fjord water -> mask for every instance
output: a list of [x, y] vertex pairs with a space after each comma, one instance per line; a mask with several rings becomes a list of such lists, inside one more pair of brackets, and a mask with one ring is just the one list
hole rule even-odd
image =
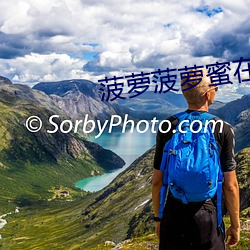
[[124, 133], [119, 132], [115, 132], [102, 134], [99, 138], [95, 139], [94, 137], [90, 138], [90, 141], [97, 143], [103, 147], [111, 150], [117, 154], [122, 158], [123, 158], [126, 163], [124, 167], [109, 173], [106, 173], [100, 176], [96, 176], [84, 179], [76, 183], [76, 187], [83, 189], [83, 190], [92, 192], [100, 190], [109, 184], [117, 175], [123, 171], [136, 159], [149, 149], [155, 144], [155, 140], [156, 134], [149, 130], [144, 133], [139, 133], [135, 130], [132, 134], [128, 131]]

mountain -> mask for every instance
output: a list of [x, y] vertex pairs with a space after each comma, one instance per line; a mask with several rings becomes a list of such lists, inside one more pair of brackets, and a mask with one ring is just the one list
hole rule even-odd
[[216, 110], [223, 107], [223, 106], [226, 104], [220, 101], [214, 101], [214, 103], [209, 106], [209, 108], [210, 112], [214, 113], [213, 109], [214, 110]]
[[[133, 111], [139, 112], [147, 112], [149, 116], [149, 114], [153, 114], [159, 119], [163, 119], [170, 114], [176, 113], [182, 110], [187, 108], [187, 104], [182, 94], [177, 94], [173, 92], [161, 93], [162, 94], [156, 93], [152, 91], [147, 91], [142, 94], [138, 96], [133, 98], [129, 98], [129, 94], [123, 94], [123, 96], [127, 98], [123, 100], [122, 99], [118, 99], [118, 103], [121, 105], [125, 105]], [[152, 115], [151, 116], [150, 118], [153, 118]]]
[[248, 147], [250, 147], [250, 114], [250, 95], [245, 95], [241, 97], [241, 98], [228, 103], [221, 107], [217, 109], [212, 109], [211, 112], [212, 113], [223, 119], [234, 127], [236, 144], [235, 142], [235, 152], [237, 152], [242, 149]]
[[[160, 94], [152, 91], [148, 91], [134, 98], [129, 98], [129, 94], [123, 94], [123, 96], [127, 98], [125, 100], [119, 99], [118, 102], [121, 106], [126, 106], [129, 110], [129, 114], [133, 117], [138, 117], [138, 114], [143, 114], [143, 119], [152, 119], [153, 117], [157, 117], [157, 119], [164, 119], [169, 116], [182, 111], [186, 110], [188, 106], [186, 100], [182, 94], [177, 94], [173, 92], [169, 92]], [[224, 106], [224, 103], [216, 101], [210, 106], [210, 110], [215, 110]]]
[[13, 84], [9, 79], [2, 76], [0, 76], [0, 85], [3, 84]]
[[232, 101], [228, 103], [222, 107], [212, 112], [229, 123], [234, 126], [237, 125], [238, 121], [237, 118], [240, 114], [241, 112], [250, 108], [250, 93], [249, 95], [245, 95], [243, 96], [239, 99]]
[[[164, 94], [155, 93], [152, 91], [147, 91], [140, 95], [134, 98], [129, 98], [129, 94], [124, 93], [123, 95], [127, 99], [117, 99], [112, 102], [101, 101], [99, 93], [99, 85], [87, 80], [74, 79], [70, 80], [66, 80], [57, 82], [40, 82], [32, 88], [34, 89], [42, 91], [48, 95], [54, 100], [58, 107], [65, 111], [72, 119], [78, 119], [82, 117], [87, 113], [91, 119], [103, 121], [110, 118], [110, 116], [116, 114], [122, 116], [128, 114], [130, 118], [135, 120], [145, 119], [149, 120], [155, 117], [158, 119], [163, 119], [172, 114], [187, 108], [186, 102], [182, 94], [177, 94], [173, 92], [168, 92]], [[216, 101], [211, 107], [211, 109], [217, 109], [225, 104]]]
[[124, 113], [116, 103], [103, 102], [99, 96], [99, 85], [95, 84], [91, 81], [85, 80], [75, 79], [77, 80], [68, 80], [56, 82], [43, 82], [39, 83], [33, 87], [33, 89], [41, 91], [45, 93], [50, 96], [57, 106], [68, 114], [68, 116], [74, 119], [83, 119], [86, 114], [88, 114], [90, 120], [91, 119], [103, 121], [110, 118], [113, 114], [123, 115]]
[[[74, 183], [84, 178], [122, 167], [125, 163], [119, 156], [111, 152], [94, 143], [89, 142], [78, 135], [74, 135], [70, 133], [64, 133], [59, 130], [53, 134], [46, 132], [55, 128], [48, 121], [50, 116], [55, 114], [61, 117], [53, 122], [59, 126], [64, 119], [68, 119], [68, 116], [56, 106], [52, 99], [44, 93], [34, 90], [27, 86], [15, 84], [0, 84], [0, 91], [0, 181], [3, 192], [0, 198], [0, 211], [7, 210], [9, 206], [14, 206], [24, 204], [30, 204], [39, 200], [50, 198], [52, 194], [49, 191], [55, 186], [62, 186], [74, 189]], [[44, 125], [38, 133], [33, 133], [27, 130], [26, 125], [26, 120], [31, 116], [39, 116]], [[33, 122], [33, 126], [38, 125]]]
[[[31, 89], [25, 86], [4, 84], [0, 86], [0, 143], [0, 180], [3, 195], [0, 199], [0, 210], [7, 213], [14, 207], [9, 204], [20, 205], [20, 213], [13, 213], [7, 217], [8, 223], [1, 231], [2, 238], [0, 245], [5, 249], [105, 249], [102, 242], [113, 241], [117, 244], [127, 239], [143, 236], [154, 231], [154, 224], [152, 220], [152, 210], [151, 189], [154, 148], [149, 150], [131, 164], [129, 168], [115, 178], [109, 185], [99, 192], [89, 193], [78, 191], [71, 185], [77, 180], [90, 176], [93, 171], [96, 175], [104, 170], [103, 161], [107, 159], [106, 166], [119, 165], [119, 158], [111, 153], [104, 150], [99, 154], [100, 148], [96, 145], [86, 141], [78, 135], [58, 133], [49, 135], [46, 130], [51, 128], [47, 121], [49, 116], [53, 114], [59, 114], [61, 118], [57, 121], [58, 125], [64, 118], [68, 119], [69, 115], [59, 109], [55, 101], [43, 92]], [[249, 208], [249, 148], [241, 151], [236, 155], [241, 192], [241, 209], [245, 211]], [[44, 122], [42, 130], [37, 133], [28, 132], [24, 125], [27, 118], [32, 115], [38, 115]], [[235, 124], [240, 123], [240, 127], [246, 123], [246, 127], [242, 127], [242, 132], [247, 129], [248, 116], [247, 105], [235, 113]], [[75, 89], [71, 90], [61, 93], [60, 87], [56, 97], [65, 98], [73, 92], [80, 96], [85, 94]], [[69, 199], [60, 198], [60, 191], [73, 193]], [[91, 91], [87, 90], [86, 100], [91, 99], [89, 108], [92, 102]], [[137, 249], [128, 244], [127, 249]], [[92, 112], [93, 116], [99, 114]], [[141, 110], [140, 115], [145, 115]]]
[[[151, 119], [156, 116], [159, 119], [163, 119], [171, 113], [176, 111], [182, 108], [186, 107], [186, 103], [182, 95], [178, 95], [174, 93], [161, 94], [156, 94], [152, 91], [146, 92], [139, 96], [132, 99], [128, 98], [128, 95], [124, 94], [127, 98], [126, 100], [118, 99], [112, 102], [102, 102], [99, 93], [99, 85], [87, 80], [74, 79], [76, 80], [68, 80], [57, 82], [45, 82], [39, 83], [32, 88], [42, 91], [51, 96], [51, 97], [63, 111], [65, 111], [71, 118], [78, 119], [86, 114], [88, 114], [90, 118], [97, 120], [98, 119], [102, 121], [109, 119], [112, 114], [122, 115], [127, 114], [135, 120], [144, 119]], [[155, 101], [152, 103], [152, 99]]]

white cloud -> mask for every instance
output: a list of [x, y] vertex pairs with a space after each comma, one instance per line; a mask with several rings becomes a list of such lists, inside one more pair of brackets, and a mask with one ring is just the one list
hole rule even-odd
[[41, 55], [33, 53], [23, 57], [19, 57], [14, 59], [8, 60], [8, 64], [2, 58], [0, 61], [2, 65], [2, 72], [12, 76], [11, 81], [18, 83], [26, 83], [30, 85], [38, 82], [45, 81], [56, 81], [64, 79], [81, 78], [87, 74], [82, 71], [82, 68], [86, 61], [78, 59], [72, 58], [66, 54], [58, 54], [54, 53], [46, 55]]
[[[0, 2], [0, 43], [0, 56], [7, 59], [2, 59], [0, 68], [2, 73], [12, 77], [16, 82], [29, 83], [48, 80], [59, 80], [73, 78], [85, 78], [96, 81], [102, 77], [117, 72], [134, 73], [142, 71], [150, 71], [156, 68], [164, 69], [168, 67], [177, 68], [181, 67], [214, 63], [218, 60], [223, 61], [230, 60], [235, 56], [246, 55], [250, 50], [248, 25], [250, 2], [240, 0], [236, 2], [231, 0], [213, 1], [178, 1], [150, 0], [136, 1], [126, 0], [122, 1], [108, 0], [101, 1], [91, 0], [11, 0]], [[99, 53], [95, 58], [86, 64], [82, 54], [87, 51]], [[243, 93], [243, 88], [235, 85], [236, 89], [229, 91]], [[219, 6], [223, 12], [218, 13]], [[85, 71], [81, 70], [85, 64]], [[95, 46], [88, 45], [94, 42]]]

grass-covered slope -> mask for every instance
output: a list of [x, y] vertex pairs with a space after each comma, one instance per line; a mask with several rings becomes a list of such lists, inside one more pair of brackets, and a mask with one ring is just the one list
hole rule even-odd
[[[157, 249], [158, 242], [155, 235], [144, 236], [154, 232], [154, 223], [152, 219], [151, 184], [153, 153], [155, 149], [151, 149], [133, 163], [125, 172], [120, 174], [110, 185], [103, 190], [96, 193], [87, 194], [83, 197], [70, 202], [55, 200], [49, 203], [36, 206], [22, 208], [19, 214], [15, 214], [7, 216], [8, 223], [0, 232], [4, 238], [1, 241], [3, 249], [58, 249], [62, 250], [75, 249], [84, 249], [98, 250], [111, 249], [113, 246], [105, 246], [105, 241], [112, 241], [123, 249], [134, 249], [136, 250]], [[249, 244], [249, 223], [246, 218], [242, 218], [242, 226], [241, 241], [239, 245], [236, 249], [246, 249]], [[246, 160], [250, 149], [245, 149], [236, 156], [240, 170], [243, 165], [249, 168], [249, 164]], [[246, 179], [243, 180], [239, 171], [239, 178], [241, 189]], [[229, 223], [229, 218], [225, 219], [227, 226]], [[127, 239], [133, 239], [128, 241], [123, 242]]]
[[[81, 198], [73, 198], [74, 201], [67, 201], [64, 199], [55, 199], [50, 202], [45, 202], [39, 205], [35, 204], [29, 207], [24, 207], [20, 209], [20, 213], [9, 215], [5, 218], [8, 222], [0, 232], [3, 238], [0, 243], [4, 249], [23, 249], [27, 250], [32, 249], [89, 249], [107, 240], [111, 240], [118, 243], [132, 235], [134, 231], [142, 234], [148, 231], [152, 231], [154, 226], [151, 219], [151, 212], [150, 189], [153, 149], [134, 162], [128, 170], [119, 176], [106, 188], [102, 191], [90, 194], [86, 194]], [[137, 218], [138, 215], [146, 222], [141, 231], [135, 228], [131, 230], [131, 226]]]
[[[120, 167], [124, 164], [123, 160], [113, 153], [104, 149], [97, 145], [89, 142], [85, 142], [84, 138], [76, 137], [71, 134], [66, 134], [59, 132], [52, 134], [47, 133], [47, 129], [53, 130], [51, 126], [48, 122], [49, 117], [55, 114], [61, 117], [57, 122], [59, 122], [68, 117], [55, 106], [52, 100], [45, 94], [39, 91], [33, 90], [27, 86], [10, 84], [0, 84], [0, 181], [1, 185], [0, 208], [0, 215], [17, 205], [23, 205], [32, 204], [41, 199], [46, 199], [51, 197], [49, 190], [54, 186], [62, 185], [67, 187], [74, 188], [74, 183], [86, 177], [89, 177], [93, 173], [97, 174], [110, 169]], [[27, 118], [34, 115], [39, 116], [43, 123], [42, 129], [36, 133], [32, 133], [24, 126]], [[102, 157], [100, 158], [97, 150]]]

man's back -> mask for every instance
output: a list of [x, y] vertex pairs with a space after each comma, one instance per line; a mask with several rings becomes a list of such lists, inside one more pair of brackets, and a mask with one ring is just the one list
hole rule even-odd
[[[166, 249], [179, 249], [176, 247], [180, 245], [180, 249], [224, 249], [224, 241], [225, 237], [224, 230], [224, 226], [222, 223], [222, 230], [218, 231], [217, 225], [216, 206], [216, 195], [213, 199], [209, 199], [199, 202], [189, 202], [188, 204], [184, 204], [180, 199], [176, 199], [170, 191], [169, 192], [164, 212], [164, 216], [161, 222], [161, 231], [165, 233], [161, 236], [160, 249], [165, 249], [164, 245], [169, 247]], [[220, 153], [221, 162], [227, 162], [227, 164], [223, 164], [223, 172], [234, 170], [236, 166], [232, 152], [233, 135], [232, 133], [231, 126], [223, 121], [222, 123], [216, 123], [214, 133], [219, 148], [224, 150]], [[158, 132], [154, 162], [154, 168], [159, 170], [160, 165], [162, 158], [164, 145], [170, 140], [171, 140], [176, 130], [180, 120], [175, 116], [171, 116], [167, 120], [171, 121], [172, 126], [170, 131], [167, 133]], [[186, 113], [191, 113], [193, 110], [187, 110]], [[213, 118], [218, 122], [219, 118]], [[201, 115], [205, 111], [200, 111]], [[165, 129], [163, 124], [163, 126], [163, 132]], [[220, 126], [223, 126], [222, 131]]]
[[[160, 169], [163, 152], [163, 148], [167, 141], [171, 140], [173, 134], [173, 130], [178, 123], [178, 119], [173, 116], [168, 118], [172, 125], [171, 130], [167, 133], [158, 132], [157, 137], [154, 164], [154, 170], [152, 182], [152, 195], [154, 210], [156, 234], [160, 239], [160, 249], [174, 250], [179, 249], [217, 249], [215, 250], [225, 249], [225, 236], [223, 228], [225, 224], [222, 224], [218, 227], [217, 223], [218, 219], [216, 207], [216, 196], [211, 199], [208, 199], [201, 202], [190, 202], [184, 205], [182, 200], [175, 197], [169, 192], [164, 210], [164, 215], [162, 220], [158, 219], [160, 204], [160, 191], [163, 184], [164, 174]], [[231, 225], [226, 232], [226, 236], [230, 238], [227, 247], [236, 246], [239, 240], [240, 225], [239, 220], [239, 189], [235, 170], [236, 166], [234, 158], [234, 135], [232, 127], [227, 123], [223, 121], [223, 127], [221, 131], [218, 123], [215, 128], [214, 136], [220, 151], [220, 163], [224, 178], [223, 187], [223, 191], [225, 203], [230, 216]], [[194, 86], [186, 91], [184, 86], [188, 79], [184, 79], [181, 85], [183, 93], [188, 105], [187, 113], [192, 111], [204, 112], [208, 112], [208, 106], [214, 102], [214, 98], [218, 87], [211, 85], [211, 79], [204, 74], [208, 73], [203, 69], [203, 74], [202, 79], [197, 79], [198, 85], [196, 82], [196, 74], [193, 73], [194, 77], [190, 79]]]

